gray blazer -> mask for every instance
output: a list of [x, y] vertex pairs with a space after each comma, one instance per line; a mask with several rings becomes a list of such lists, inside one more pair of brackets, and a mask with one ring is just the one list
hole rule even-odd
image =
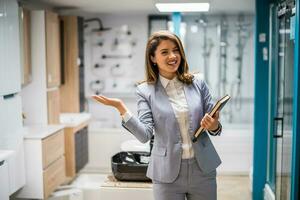
[[[143, 83], [137, 86], [137, 93], [138, 99], [137, 103], [138, 109], [138, 117], [132, 116], [125, 124], [123, 121], [122, 125], [136, 137], [140, 141], [144, 143], [150, 140], [153, 134], [155, 134], [154, 143], [147, 172], [147, 176], [154, 180], [165, 183], [170, 183], [175, 180], [179, 173], [182, 154], [182, 144], [179, 126], [172, 107], [164, 88], [159, 80], [154, 84]], [[203, 80], [194, 79], [191, 85], [184, 84], [184, 90], [189, 110], [189, 133], [191, 138], [196, 131], [200, 126], [200, 122], [204, 115], [210, 111], [213, 105], [211, 96], [207, 86]], [[199, 136], [197, 143], [193, 143], [194, 154], [200, 168], [205, 174], [214, 170], [222, 163], [206, 131]]]

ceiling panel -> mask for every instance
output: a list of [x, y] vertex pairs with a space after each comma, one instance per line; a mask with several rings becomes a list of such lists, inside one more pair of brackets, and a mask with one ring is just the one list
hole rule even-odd
[[[78, 8], [72, 10], [78, 13], [82, 12], [87, 13], [111, 13], [115, 14], [136, 13], [143, 13], [152, 14], [159, 13], [155, 7], [155, 2], [159, 2], [163, 1], [168, 2], [173, 1], [182, 2], [182, 0], [113, 0], [115, 1], [109, 0], [22, 0], [27, 1], [38, 3], [42, 2], [53, 6], [73, 8]], [[210, 10], [208, 14], [225, 13], [237, 13], [239, 12], [254, 13], [255, 4], [254, 0], [200, 0], [189, 0], [196, 2], [210, 2]]]

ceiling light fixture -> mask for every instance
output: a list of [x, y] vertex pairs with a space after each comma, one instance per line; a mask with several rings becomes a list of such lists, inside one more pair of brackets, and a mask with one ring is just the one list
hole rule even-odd
[[209, 9], [209, 3], [156, 3], [155, 5], [157, 9], [161, 12], [207, 12]]

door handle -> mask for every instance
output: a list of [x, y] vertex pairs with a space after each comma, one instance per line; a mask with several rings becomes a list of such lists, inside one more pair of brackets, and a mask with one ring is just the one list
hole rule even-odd
[[276, 127], [276, 131], [273, 132], [273, 138], [282, 138], [283, 136], [283, 117], [274, 117], [273, 120], [274, 120], [274, 124], [276, 124], [276, 126], [280, 121], [281, 125], [281, 129], [280, 134], [275, 134], [279, 131], [277, 131], [277, 126]]
[[11, 93], [13, 94], [4, 95], [3, 98], [4, 100], [13, 98], [16, 94], [17, 93]]

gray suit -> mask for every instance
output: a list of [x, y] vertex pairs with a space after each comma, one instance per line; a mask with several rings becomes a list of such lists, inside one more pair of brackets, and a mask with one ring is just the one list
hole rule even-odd
[[[180, 171], [181, 163], [182, 145], [179, 125], [176, 119], [175, 115], [164, 88], [159, 80], [154, 84], [149, 84], [145, 83], [141, 84], [137, 87], [138, 105], [138, 117], [132, 116], [127, 122], [122, 124], [129, 131], [140, 141], [144, 143], [150, 140], [155, 131], [155, 138], [149, 165], [147, 172], [147, 176], [153, 180], [162, 183], [171, 183], [175, 181]], [[210, 93], [206, 84], [202, 80], [194, 79], [192, 84], [188, 85], [184, 84], [184, 90], [189, 109], [189, 132], [191, 139], [196, 130], [200, 127], [200, 122], [205, 113], [209, 112], [213, 105]], [[207, 133], [205, 131], [200, 137], [196, 143], [193, 143], [195, 158], [201, 171], [206, 174], [214, 171], [222, 163]]]

